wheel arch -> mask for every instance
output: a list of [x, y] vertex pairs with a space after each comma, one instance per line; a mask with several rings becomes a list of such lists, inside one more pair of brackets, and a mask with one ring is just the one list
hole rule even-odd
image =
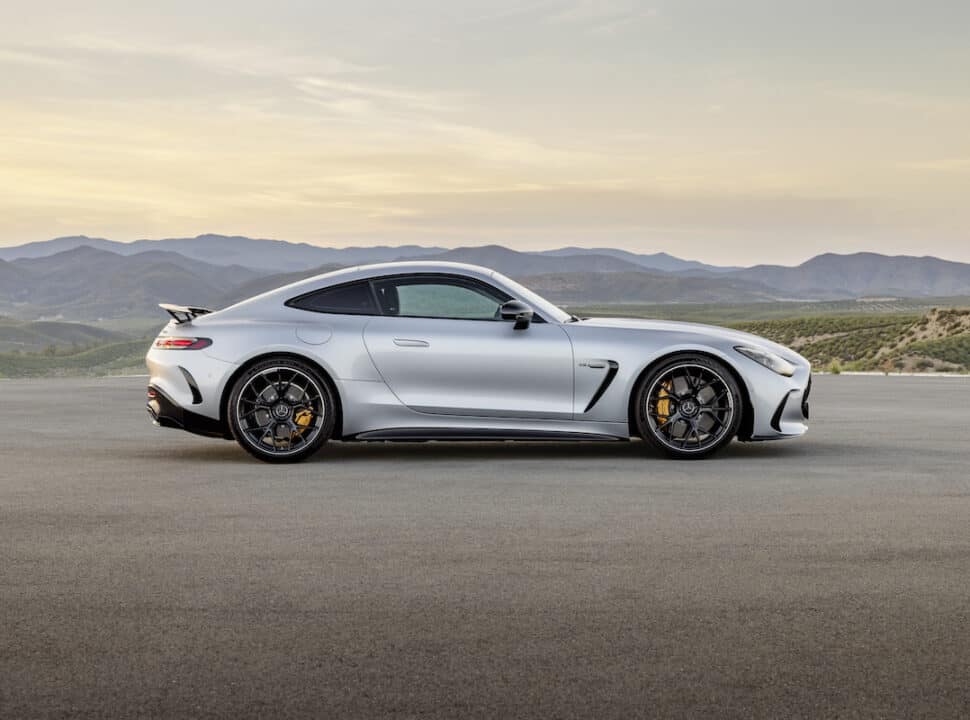
[[726, 368], [738, 385], [742, 401], [742, 416], [737, 436], [740, 441], [749, 440], [753, 432], [754, 418], [754, 410], [747, 385], [743, 378], [734, 365], [721, 355], [706, 349], [683, 348], [668, 352], [652, 360], [638, 373], [631, 386], [628, 397], [628, 422], [630, 437], [638, 436], [636, 416], [636, 400], [639, 389], [645, 377], [654, 369], [661, 364], [677, 357], [684, 356], [702, 356], [717, 362]]
[[269, 351], [249, 358], [233, 371], [224, 385], [220, 399], [219, 408], [220, 423], [228, 429], [229, 425], [228, 414], [228, 403], [233, 387], [238, 379], [253, 366], [270, 359], [285, 358], [296, 360], [305, 363], [315, 370], [327, 385], [335, 400], [335, 406], [334, 428], [331, 436], [336, 440], [342, 436], [342, 401], [338, 388], [331, 375], [319, 362], [305, 355], [290, 351]]

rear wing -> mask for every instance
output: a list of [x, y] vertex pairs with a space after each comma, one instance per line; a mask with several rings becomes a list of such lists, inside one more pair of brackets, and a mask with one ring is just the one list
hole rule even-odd
[[158, 306], [170, 314], [177, 324], [181, 324], [189, 322], [199, 316], [214, 312], [208, 309], [195, 307], [184, 306], [162, 303]]

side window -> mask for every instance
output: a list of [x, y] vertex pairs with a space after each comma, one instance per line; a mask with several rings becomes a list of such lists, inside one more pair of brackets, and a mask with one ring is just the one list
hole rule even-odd
[[376, 281], [374, 285], [383, 313], [387, 315], [406, 317], [421, 317], [447, 319], [490, 320], [499, 320], [499, 307], [508, 298], [501, 295], [497, 291], [480, 284], [455, 278], [401, 277]]
[[375, 315], [379, 314], [368, 282], [364, 281], [325, 289], [288, 301], [287, 305], [300, 309], [324, 313], [362, 315]]

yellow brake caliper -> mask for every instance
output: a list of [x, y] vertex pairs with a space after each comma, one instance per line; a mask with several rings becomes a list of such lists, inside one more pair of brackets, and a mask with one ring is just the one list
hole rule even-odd
[[662, 384], [658, 394], [657, 411], [657, 419], [658, 425], [662, 425], [666, 423], [670, 414], [670, 382]]
[[305, 408], [294, 414], [294, 421], [299, 429], [298, 431], [300, 435], [308, 428], [313, 418], [313, 414], [311, 410]]

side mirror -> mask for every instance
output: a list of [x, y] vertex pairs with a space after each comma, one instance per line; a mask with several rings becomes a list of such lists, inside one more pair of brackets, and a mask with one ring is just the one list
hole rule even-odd
[[500, 307], [500, 314], [503, 321], [515, 321], [514, 330], [523, 330], [529, 327], [533, 316], [533, 310], [529, 306], [522, 302], [517, 300], [509, 300]]

